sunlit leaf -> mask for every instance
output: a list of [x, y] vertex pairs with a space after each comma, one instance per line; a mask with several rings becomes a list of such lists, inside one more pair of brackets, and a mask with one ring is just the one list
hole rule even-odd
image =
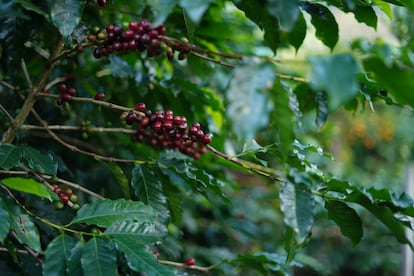
[[267, 0], [267, 8], [269, 13], [279, 19], [281, 30], [289, 32], [294, 27], [299, 15], [299, 10], [298, 6], [299, 4], [299, 0]]
[[155, 14], [155, 19], [154, 17], [153, 24], [156, 26], [163, 23], [167, 17], [171, 12], [175, 6], [179, 3], [179, 0], [157, 0], [155, 1], [148, 1], [147, 4], [151, 7]]
[[310, 61], [312, 65], [309, 76], [311, 87], [315, 90], [326, 91], [328, 98], [328, 102], [329, 110], [334, 110], [354, 97], [358, 94], [359, 85], [357, 81], [357, 74], [360, 70], [358, 65], [354, 58], [348, 54], [338, 54], [330, 56], [311, 57]]
[[58, 28], [63, 37], [69, 37], [72, 33], [79, 23], [81, 18], [86, 1], [84, 0], [61, 0], [51, 1], [49, 0], [50, 6], [50, 13], [53, 24]]
[[1, 183], [11, 189], [22, 192], [29, 193], [34, 195], [52, 200], [51, 195], [51, 193], [43, 184], [36, 181], [30, 178], [12, 177], [4, 179], [3, 178], [0, 182]]
[[160, 232], [155, 228], [153, 224], [144, 223], [128, 220], [126, 221], [118, 222], [111, 225], [103, 234], [109, 236], [115, 241], [121, 241], [127, 244], [142, 244], [140, 245], [152, 244], [160, 240], [160, 237], [166, 234]]
[[234, 76], [230, 84], [230, 87], [227, 93], [228, 106], [226, 111], [229, 119], [231, 119], [234, 131], [239, 137], [245, 140], [251, 140], [255, 135], [257, 130], [267, 125], [268, 121], [268, 117], [271, 107], [269, 104], [267, 93], [263, 91], [269, 83], [271, 83], [274, 77], [274, 73], [271, 66], [260, 66], [254, 63], [249, 64], [235, 69]]
[[197, 24], [202, 20], [202, 17], [205, 12], [213, 1], [214, 0], [180, 0], [180, 5], [193, 22]]

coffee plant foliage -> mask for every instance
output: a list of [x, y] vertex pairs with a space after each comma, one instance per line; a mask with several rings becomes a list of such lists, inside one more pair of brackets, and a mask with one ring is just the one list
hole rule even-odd
[[[8, 274], [53, 275], [204, 275], [287, 275], [297, 271], [316, 275], [336, 272], [335, 268], [324, 263], [312, 250], [315, 240], [326, 241], [317, 231], [334, 224], [341, 242], [354, 245], [354, 252], [366, 247], [363, 240], [378, 241], [391, 235], [395, 241], [412, 246], [404, 230], [412, 228], [413, 200], [405, 194], [370, 183], [360, 185], [330, 171], [335, 161], [322, 137], [332, 116], [339, 113], [369, 112], [372, 105], [408, 110], [414, 106], [413, 49], [412, 36], [402, 34], [406, 23], [401, 20], [398, 46], [379, 40], [358, 39], [346, 45], [340, 45], [338, 13], [352, 14], [358, 22], [376, 31], [380, 15], [393, 20], [393, 11], [410, 14], [414, 8], [412, 1], [333, 1], [251, 0], [85, 1], [1, 0], [0, 5], [0, 135], [0, 270]], [[304, 49], [304, 39], [311, 36], [330, 51], [303, 58], [297, 53]]]

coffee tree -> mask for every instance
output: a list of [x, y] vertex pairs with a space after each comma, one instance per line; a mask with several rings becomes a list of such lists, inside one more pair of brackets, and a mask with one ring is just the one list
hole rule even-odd
[[[295, 270], [324, 274], [323, 266], [305, 250], [319, 224], [334, 223], [342, 236], [357, 246], [370, 230], [362, 226], [373, 219], [381, 221], [387, 235], [392, 235], [399, 243], [411, 245], [405, 233], [414, 215], [413, 200], [406, 195], [378, 188], [372, 182], [366, 188], [337, 177], [326, 169], [333, 158], [317, 141], [331, 115], [339, 111], [353, 112], [378, 104], [408, 109], [414, 106], [413, 45], [409, 22], [399, 22], [400, 42], [397, 47], [380, 40], [359, 39], [338, 48], [338, 13], [351, 13], [358, 22], [376, 30], [380, 13], [393, 19], [393, 9], [408, 14], [414, 9], [412, 0], [363, 1], [236, 0], [228, 1], [199, 0], [141, 1], [71, 1], [4, 0], [0, 2], [1, 11], [0, 52], [1, 59], [0, 84], [1, 133], [0, 156], [0, 212], [1, 272], [36, 275], [119, 275], [144, 273], [148, 275], [203, 274], [225, 275], [288, 274]], [[314, 36], [332, 52], [303, 59], [294, 53], [301, 50], [306, 36]]]

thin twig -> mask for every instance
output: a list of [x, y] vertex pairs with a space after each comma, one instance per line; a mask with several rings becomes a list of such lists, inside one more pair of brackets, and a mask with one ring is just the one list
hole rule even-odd
[[15, 87], [7, 82], [3, 80], [0, 80], [0, 84], [2, 84], [2, 85], [7, 87], [12, 90], [15, 90]]
[[45, 86], [43, 90], [46, 91], [47, 91], [56, 84], [60, 82], [62, 82], [66, 80], [66, 77], [58, 77], [56, 78], [47, 84]]
[[4, 114], [11, 123], [14, 119], [8, 112], [2, 104], [0, 104], [0, 109], [3, 114], [4, 112]]
[[285, 180], [275, 175], [278, 173], [272, 169], [265, 167], [246, 160], [242, 160], [231, 156], [229, 156], [217, 150], [211, 146], [207, 144], [207, 148], [216, 155], [221, 158], [236, 164], [242, 167], [259, 175], [264, 176], [271, 179], [272, 180], [280, 182], [285, 182]]
[[28, 72], [26, 64], [22, 58], [21, 61], [21, 66], [25, 77], [28, 84], [30, 90], [32, 90], [33, 86], [33, 84], [31, 80], [30, 76]]
[[191, 269], [200, 271], [204, 272], [208, 275], [210, 274], [209, 269], [208, 267], [204, 267], [195, 265], [189, 266], [183, 263], [176, 262], [165, 260], [158, 260], [158, 262], [162, 264], [176, 267], [180, 268]]
[[307, 83], [308, 81], [304, 78], [298, 77], [287, 75], [282, 74], [280, 73], [276, 73], [276, 75], [280, 78], [286, 79], [294, 81]]
[[54, 132], [49, 129], [48, 128], [47, 124], [34, 109], [32, 109], [32, 113], [34, 114], [36, 118], [39, 122], [46, 130], [52, 137], [55, 140], [59, 143], [72, 151], [80, 153], [89, 156], [93, 157], [93, 158], [107, 161], [112, 162], [126, 163], [145, 164], [148, 162], [144, 161], [135, 160], [127, 159], [122, 159], [111, 157], [104, 156], [100, 155], [80, 149], [77, 147], [67, 143], [57, 136]]
[[218, 63], [217, 64], [225, 66], [230, 68], [234, 68], [234, 65], [218, 60], [212, 58], [207, 56], [202, 55], [196, 52], [190, 52], [190, 54], [205, 60], [210, 61], [214, 63]]
[[[101, 133], [110, 132], [132, 134], [136, 133], [136, 130], [132, 129], [120, 128], [116, 128], [94, 127], [74, 126], [60, 125], [48, 125], [47, 128], [51, 130], [70, 131], [76, 131], [97, 132]], [[45, 130], [47, 129], [43, 126], [33, 125], [22, 125], [21, 129], [24, 130]]]
[[[92, 103], [96, 105], [102, 106], [107, 108], [112, 109], [123, 111], [129, 111], [133, 112], [142, 116], [146, 115], [143, 113], [130, 108], [118, 105], [108, 102], [92, 99], [94, 98], [78, 97], [73, 97], [72, 96], [71, 101], [84, 102]], [[41, 92], [36, 95], [39, 97], [48, 97], [57, 99], [60, 96], [54, 94], [44, 93]]]

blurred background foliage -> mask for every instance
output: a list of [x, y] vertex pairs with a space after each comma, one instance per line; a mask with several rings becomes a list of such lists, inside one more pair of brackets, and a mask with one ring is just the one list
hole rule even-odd
[[[197, 1], [200, 6], [183, 14], [183, 7], [192, 1], [180, 1], [181, 6], [168, 6], [168, 1], [109, 1], [107, 9], [99, 9], [90, 1], [85, 8], [83, 20], [79, 26], [79, 41], [83, 39], [87, 28], [147, 18], [159, 23], [164, 22], [169, 36], [177, 38], [186, 37], [194, 44], [210, 50], [245, 55], [244, 63], [234, 70], [193, 56], [184, 61], [171, 62], [162, 57], [153, 58], [150, 62], [146, 57], [131, 53], [98, 60], [92, 56], [92, 48], [61, 63], [51, 77], [69, 76], [69, 84], [77, 89], [79, 96], [92, 97], [99, 91], [103, 91], [108, 101], [131, 107], [137, 102], [145, 102], [151, 109], [172, 109], [177, 114], [185, 115], [189, 121], [200, 121], [204, 128], [214, 135], [213, 146], [230, 154], [244, 152], [259, 145], [271, 147], [277, 138], [277, 131], [270, 126], [275, 95], [256, 93], [257, 88], [265, 90], [276, 78], [274, 70], [303, 76], [308, 74], [309, 68], [307, 57], [319, 52], [326, 53], [330, 50], [321, 44], [315, 45], [309, 32], [298, 54], [292, 46], [282, 45], [278, 56], [283, 62], [269, 63], [257, 57], [270, 55], [273, 51], [262, 43], [264, 33], [229, 1]], [[285, 241], [289, 231], [283, 222], [283, 216], [280, 210], [279, 184], [251, 175], [247, 175], [230, 166], [225, 171], [220, 167], [221, 161], [208, 154], [197, 161], [197, 166], [213, 174], [218, 180], [211, 185], [220, 185], [224, 192], [224, 197], [207, 189], [195, 181], [189, 184], [174, 169], [158, 170], [157, 175], [171, 192], [180, 191], [183, 212], [169, 226], [169, 235], [163, 243], [153, 248], [165, 259], [178, 260], [194, 257], [198, 265], [207, 266], [251, 252], [273, 252], [283, 254]], [[312, 144], [331, 154], [332, 158], [305, 150], [297, 155], [303, 154], [327, 174], [366, 187], [386, 188], [396, 192], [404, 191], [404, 171], [413, 157], [414, 139], [412, 124], [413, 112], [408, 108], [402, 108], [379, 98], [371, 99], [369, 94], [361, 94], [344, 107], [330, 113], [326, 122], [318, 125], [315, 112], [302, 107], [301, 119], [295, 124], [295, 134], [303, 145]], [[301, 262], [294, 270], [296, 275], [397, 275], [401, 264], [400, 245], [387, 231], [384, 226], [361, 209], [355, 208], [363, 218], [364, 237], [356, 248], [349, 239], [343, 236], [336, 225], [327, 219], [327, 211], [318, 206], [311, 238], [297, 256]], [[115, 171], [130, 178], [131, 167], [116, 168], [104, 162], [91, 162], [88, 158], [66, 151], [59, 145], [51, 144], [42, 132], [19, 132], [19, 143], [54, 152], [59, 164], [60, 176], [77, 180], [80, 184], [109, 198], [122, 197]], [[54, 37], [42, 37], [48, 32], [31, 29], [30, 33], [19, 34], [9, 30], [0, 36], [9, 42], [1, 44], [3, 53], [8, 59], [2, 61], [2, 73], [11, 77], [7, 81], [17, 86], [24, 82], [20, 69], [20, 58], [30, 60], [28, 69], [32, 76], [37, 76], [41, 69], [39, 61], [29, 58], [36, 53], [35, 45], [23, 47], [21, 52], [11, 51], [24, 40], [41, 41], [39, 47], [47, 48], [55, 42]], [[96, 107], [86, 104], [71, 104], [70, 109], [57, 109], [52, 99], [42, 99], [35, 106], [49, 124], [93, 126], [122, 127], [118, 112], [111, 111], [97, 112]], [[85, 132], [65, 137], [76, 144], [88, 147], [91, 151], [107, 155], [141, 160], [160, 159], [164, 153], [141, 144], [130, 143], [128, 136], [120, 133], [103, 135]], [[412, 59], [414, 18], [409, 10], [395, 7], [392, 21], [385, 20], [400, 46], [399, 58]], [[3, 12], [0, 18], [6, 27], [29, 23], [34, 26], [43, 21], [37, 13], [29, 13], [33, 17], [22, 16], [23, 10], [18, 4], [7, 10], [9, 1], [0, 1], [3, 11], [9, 11], [7, 19]], [[348, 41], [341, 40], [335, 51], [366, 51], [367, 47], [388, 47], [388, 43], [379, 39], [368, 41], [361, 37]], [[64, 222], [74, 214], [70, 211], [57, 214], [46, 212], [51, 206], [44, 202], [31, 206], [39, 215], [54, 216], [53, 220]], [[256, 268], [224, 264], [217, 268], [227, 275], [255, 275]], [[283, 171], [280, 159], [260, 151], [255, 155], [248, 155], [252, 160], [265, 162]], [[301, 82], [288, 80], [293, 92], [299, 95]], [[11, 94], [6, 90], [0, 90], [0, 102], [5, 103]], [[244, 115], [238, 105], [252, 109]], [[21, 104], [9, 102], [9, 109], [17, 108]], [[6, 266], [11, 270], [7, 261], [1, 259], [0, 267]], [[2, 133], [6, 128], [6, 120], [2, 118], [1, 127]], [[41, 8], [45, 1], [31, 1]], [[80, 194], [80, 203], [88, 200]], [[304, 106], [306, 99], [297, 103]]]

